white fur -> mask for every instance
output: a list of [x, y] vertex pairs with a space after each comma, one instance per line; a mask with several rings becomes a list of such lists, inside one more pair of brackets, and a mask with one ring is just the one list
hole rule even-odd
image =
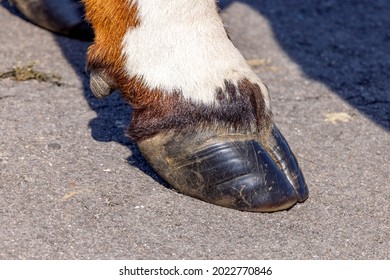
[[[240, 79], [245, 78], [260, 85], [265, 95], [265, 102], [269, 106], [268, 92], [256, 74], [252, 71], [243, 57], [227, 37], [223, 24], [218, 14], [215, 0], [138, 0], [137, 2], [140, 26], [127, 32], [123, 41], [123, 53], [126, 63], [126, 71], [129, 76], [142, 76], [148, 87], [155, 89], [156, 88], [169, 92], [180, 90], [185, 98], [200, 103], [213, 104], [215, 100], [215, 93], [217, 88], [224, 88], [224, 81], [228, 80], [237, 83]], [[129, 0], [129, 5], [133, 1]]]

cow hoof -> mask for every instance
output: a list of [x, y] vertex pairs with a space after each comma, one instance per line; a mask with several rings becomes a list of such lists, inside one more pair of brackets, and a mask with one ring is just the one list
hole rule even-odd
[[182, 193], [217, 205], [245, 211], [271, 212], [288, 209], [298, 202], [303, 202], [308, 196], [308, 189], [296, 159], [279, 130], [274, 126], [266, 141], [254, 135], [220, 134], [208, 131], [199, 131], [195, 133], [175, 132], [161, 133], [149, 139], [138, 142], [139, 149], [157, 172], [175, 189]]
[[84, 21], [84, 10], [80, 1], [76, 0], [59, 0], [55, 1], [45, 0], [12, 0], [11, 2], [15, 5], [24, 16], [36, 25], [57, 33], [79, 39], [89, 41], [93, 39], [93, 31], [89, 24]]

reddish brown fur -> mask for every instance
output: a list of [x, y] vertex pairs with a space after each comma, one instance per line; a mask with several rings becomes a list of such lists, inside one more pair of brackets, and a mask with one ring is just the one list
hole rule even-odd
[[[121, 55], [121, 47], [123, 38], [127, 30], [131, 28], [134, 28], [140, 24], [139, 20], [137, 17], [137, 7], [135, 4], [129, 5], [129, 2], [124, 0], [83, 0], [86, 10], [86, 16], [94, 28], [95, 38], [94, 44], [88, 49], [88, 58], [89, 64], [95, 64], [96, 63], [105, 65], [105, 70], [113, 74], [122, 70], [125, 62], [124, 61]], [[112, 78], [115, 80], [115, 74]]]
[[122, 55], [122, 43], [125, 33], [130, 29], [135, 28], [141, 24], [137, 14], [138, 9], [135, 3], [130, 4], [125, 0], [83, 0], [86, 11], [86, 16], [94, 28], [95, 36], [94, 44], [88, 49], [88, 67], [90, 70], [97, 69], [103, 69], [114, 82], [114, 83], [123, 94], [127, 101], [135, 108], [141, 107], [156, 100], [155, 94], [143, 86], [141, 81], [135, 78], [130, 78], [125, 74], [124, 67], [124, 59]]

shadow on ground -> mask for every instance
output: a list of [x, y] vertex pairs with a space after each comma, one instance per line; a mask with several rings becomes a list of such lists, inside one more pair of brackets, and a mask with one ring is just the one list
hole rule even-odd
[[97, 99], [92, 93], [89, 86], [89, 76], [86, 70], [86, 55], [88, 47], [91, 43], [82, 42], [56, 35], [55, 37], [58, 44], [61, 48], [64, 55], [70, 63], [82, 82], [84, 90], [84, 96], [90, 108], [95, 111], [97, 116], [90, 121], [89, 125], [91, 129], [92, 136], [96, 141], [105, 142], [109, 142], [114, 141], [129, 148], [131, 155], [127, 160], [130, 165], [137, 168], [152, 178], [157, 182], [170, 189], [170, 187], [152, 168], [140, 152], [135, 143], [129, 140], [126, 136], [126, 131], [131, 119], [131, 108], [123, 99], [120, 92], [116, 91], [109, 96], [102, 99]]
[[235, 2], [239, 2], [247, 5], [267, 18], [278, 42], [291, 59], [300, 66], [302, 70], [309, 78], [323, 83], [344, 100], [363, 113], [374, 122], [386, 129], [390, 130], [390, 24], [390, 1], [384, 0], [315, 0], [311, 1], [303, 0], [220, 0], [219, 5], [223, 10]]
[[[105, 142], [109, 142], [114, 141], [129, 148], [131, 155], [127, 160], [130, 165], [137, 168], [165, 187], [170, 188], [168, 184], [156, 173], [144, 158], [138, 149], [135, 143], [129, 140], [125, 134], [127, 127], [131, 120], [131, 109], [129, 105], [124, 102], [120, 93], [116, 92], [103, 99], [98, 99], [92, 95], [89, 85], [89, 76], [85, 69], [86, 55], [87, 49], [90, 44], [85, 42], [81, 42], [60, 36], [56, 36], [56, 41], [61, 48], [64, 55], [70, 63], [82, 81], [84, 89], [84, 96], [90, 108], [96, 112], [97, 116], [90, 121], [89, 125], [91, 129], [92, 136], [96, 141]], [[76, 43], [77, 47], [75, 48]]]

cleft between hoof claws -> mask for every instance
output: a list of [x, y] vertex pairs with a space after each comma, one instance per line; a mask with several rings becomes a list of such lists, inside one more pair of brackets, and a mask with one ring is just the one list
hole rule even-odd
[[298, 202], [304, 201], [308, 196], [308, 190], [301, 171], [293, 154], [278, 129], [275, 126], [267, 141], [263, 144], [256, 135], [236, 134], [221, 134], [210, 131], [202, 131], [195, 133], [183, 132], [179, 133], [169, 132], [165, 134], [161, 133], [153, 137], [138, 143], [140, 150], [156, 171], [170, 184], [181, 193], [218, 205], [244, 211], [272, 212], [290, 208]]

